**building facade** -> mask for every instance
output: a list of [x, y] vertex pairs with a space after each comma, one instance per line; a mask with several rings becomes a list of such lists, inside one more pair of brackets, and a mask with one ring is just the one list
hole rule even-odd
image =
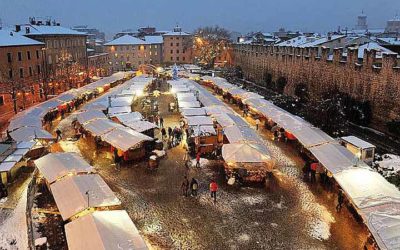
[[127, 70], [138, 69], [140, 65], [145, 64], [152, 64], [157, 65], [161, 63], [163, 49], [162, 48], [161, 38], [156, 36], [146, 37], [147, 41], [134, 37], [130, 35], [125, 35], [105, 44], [106, 50], [109, 54], [110, 61], [109, 62], [112, 73], [113, 72], [123, 70], [121, 71]]
[[163, 59], [164, 63], [169, 64], [188, 64], [193, 63], [192, 35], [188, 33], [182, 31], [181, 27], [175, 27], [173, 31], [163, 34]]
[[44, 44], [40, 42], [27, 38], [12, 31], [0, 30], [0, 117], [9, 113], [16, 112], [29, 106], [30, 106], [44, 98], [40, 89], [40, 85], [43, 74], [42, 68], [44, 64], [43, 63], [42, 48], [44, 48]]
[[44, 68], [46, 76], [46, 80], [48, 80], [51, 87], [51, 94], [57, 94], [65, 91], [73, 87], [78, 87], [85, 81], [87, 72], [88, 63], [86, 41], [86, 34], [67, 28], [62, 27], [58, 23], [47, 21], [46, 22], [36, 21], [32, 18], [30, 24], [24, 25], [16, 25], [16, 32], [29, 38], [45, 43], [45, 48], [43, 51], [43, 55], [46, 59]]
[[372, 122], [375, 127], [384, 127], [387, 122], [400, 119], [400, 69], [396, 54], [381, 53], [379, 57], [375, 49], [365, 49], [360, 61], [358, 48], [348, 48], [345, 57], [342, 48], [335, 48], [331, 57], [329, 52], [330, 48], [278, 46], [267, 46], [238, 44], [234, 45], [234, 57], [235, 65], [241, 68], [246, 79], [253, 81], [262, 86], [267, 87], [267, 79], [272, 77], [275, 82], [280, 79], [285, 82], [284, 93], [291, 95], [295, 95], [296, 86], [302, 84], [306, 85], [310, 96], [318, 98], [323, 94], [335, 89], [348, 94], [356, 100], [370, 103], [372, 110]]
[[109, 76], [111, 74], [110, 63], [109, 65], [110, 60], [109, 53], [99, 53], [88, 57], [89, 73], [90, 77], [96, 76], [99, 77]]

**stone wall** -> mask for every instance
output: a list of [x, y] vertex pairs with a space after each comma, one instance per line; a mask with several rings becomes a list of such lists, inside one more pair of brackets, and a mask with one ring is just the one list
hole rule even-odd
[[328, 55], [330, 49], [322, 48], [321, 56], [318, 56], [318, 48], [275, 47], [271, 46], [235, 44], [234, 49], [234, 64], [242, 69], [245, 78], [261, 85], [266, 85], [266, 75], [271, 73], [273, 82], [282, 77], [286, 79], [287, 83], [284, 90], [285, 94], [294, 95], [297, 84], [305, 84], [308, 88], [309, 94], [316, 99], [324, 92], [335, 89], [348, 94], [357, 100], [370, 102], [373, 114], [372, 122], [376, 126], [385, 125], [387, 121], [400, 119], [400, 68], [396, 55], [390, 55], [376, 56], [376, 51], [365, 50], [363, 61], [358, 61], [358, 49], [348, 49], [346, 57], [342, 57], [342, 49], [334, 49], [333, 57]]

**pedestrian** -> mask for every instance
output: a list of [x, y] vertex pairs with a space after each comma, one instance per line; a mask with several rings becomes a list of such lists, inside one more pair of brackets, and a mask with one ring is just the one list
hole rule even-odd
[[196, 167], [199, 168], [200, 168], [200, 151], [199, 151], [196, 156]]
[[257, 117], [256, 122], [256, 130], [260, 129], [259, 128], [260, 121]]
[[166, 136], [166, 132], [165, 128], [162, 128], [161, 131], [162, 137], [162, 139], [163, 141]]
[[197, 180], [194, 178], [193, 177], [190, 184], [191, 194], [193, 196], [197, 196], [198, 184]]
[[185, 176], [181, 186], [182, 195], [186, 197], [188, 196], [189, 185], [189, 181], [187, 177], [188, 176]]
[[159, 122], [159, 118], [157, 114], [154, 118], [155, 122], [155, 124], [159, 127], [160, 127]]
[[338, 203], [336, 207], [337, 212], [340, 212], [341, 211], [344, 200], [343, 190], [342, 192], [341, 188], [338, 193], [338, 200], [337, 198]]
[[218, 186], [216, 182], [214, 181], [216, 180], [212, 180], [210, 183], [210, 188], [211, 198], [214, 198], [214, 202], [216, 202], [217, 196], [216, 198], [217, 189], [218, 191]]
[[172, 128], [170, 127], [168, 127], [167, 131], [168, 129], [168, 138], [171, 139], [172, 133]]
[[58, 127], [56, 130], [56, 137], [57, 135], [56, 140], [57, 142], [62, 139], [62, 133], [60, 129]]
[[310, 171], [310, 162], [307, 160], [304, 165], [302, 171], [303, 171], [304, 179], [307, 183], [309, 181]]
[[162, 116], [161, 115], [159, 119], [160, 127], [163, 127], [164, 123], [164, 120]]
[[311, 182], [314, 183], [316, 182], [316, 171], [318, 167], [318, 163], [315, 162], [311, 164], [311, 171], [310, 169], [311, 175]]
[[121, 159], [118, 153], [118, 149], [116, 148], [115, 147], [113, 152], [114, 154], [114, 159], [115, 167], [118, 171], [120, 168]]

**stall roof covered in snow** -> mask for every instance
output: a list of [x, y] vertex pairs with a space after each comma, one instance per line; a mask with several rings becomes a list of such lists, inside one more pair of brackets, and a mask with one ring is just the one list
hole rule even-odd
[[183, 108], [180, 110], [183, 116], [205, 116], [206, 114], [205, 109], [203, 108]]
[[137, 112], [129, 112], [131, 113], [118, 114], [114, 116], [120, 121], [120, 122], [124, 124], [125, 123], [131, 122], [138, 121], [142, 119], [143, 119], [143, 117], [141, 113]]
[[124, 125], [138, 132], [143, 132], [152, 129], [157, 128], [157, 127], [154, 123], [148, 122], [150, 121], [138, 120], [140, 121], [135, 121], [124, 123]]
[[121, 204], [119, 200], [101, 177], [96, 174], [91, 174], [85, 175], [68, 176], [50, 185], [50, 188], [57, 206], [63, 219], [66, 220], [88, 208], [88, 199], [89, 201], [89, 208], [95, 208], [116, 206]]
[[344, 136], [346, 137], [341, 137], [341, 139], [353, 145], [358, 148], [363, 149], [371, 148], [375, 148], [376, 147], [372, 144], [357, 137], [353, 136]]
[[108, 119], [96, 119], [84, 124], [83, 126], [85, 130], [89, 131], [93, 136], [100, 136], [118, 127], [119, 127], [123, 126], [119, 124], [113, 122]]
[[400, 249], [400, 234], [399, 236], [400, 228], [400, 214], [392, 214], [376, 213], [371, 214], [366, 222], [380, 249], [385, 250], [396, 249]]
[[359, 167], [357, 168], [348, 169], [334, 175], [334, 177], [343, 190], [358, 208], [366, 208], [380, 205], [388, 203], [400, 203], [400, 192], [394, 185], [390, 183], [383, 177], [379, 173], [375, 172], [368, 168]]
[[58, 179], [70, 174], [87, 173], [92, 172], [93, 168], [81, 157], [75, 153], [67, 153], [61, 152], [59, 153], [51, 153], [44, 156], [34, 161], [36, 166], [49, 183], [52, 183]]
[[121, 129], [123, 128], [117, 128], [101, 136], [102, 140], [103, 140], [115, 147], [123, 151], [127, 151], [132, 148], [136, 147], [139, 143], [146, 141], [151, 141], [154, 139], [145, 135], [135, 131], [129, 128]]
[[265, 163], [271, 161], [271, 156], [266, 152], [264, 148], [257, 144], [251, 143], [231, 143], [229, 144], [224, 144], [222, 147], [222, 156], [225, 162], [230, 163]]
[[188, 116], [190, 117], [185, 117], [185, 118], [187, 121], [188, 126], [192, 126], [207, 125], [212, 125], [214, 124], [212, 118], [208, 116]]
[[98, 110], [88, 110], [77, 114], [77, 119], [80, 124], [84, 124], [90, 121], [97, 119], [102, 119], [107, 118], [105, 114], [102, 111]]
[[322, 165], [329, 171], [334, 174], [338, 173], [344, 170], [352, 168], [356, 164], [354, 155], [348, 150], [344, 147], [336, 143], [329, 143], [309, 148], [309, 150]]
[[132, 110], [131, 106], [125, 106], [121, 107], [112, 107], [108, 108], [108, 114], [111, 116], [115, 116], [119, 114], [124, 114], [133, 112], [132, 111]]
[[144, 250], [148, 249], [145, 243], [126, 211], [120, 210], [113, 211], [96, 211], [92, 213], [81, 217], [69, 223], [65, 227], [65, 231], [69, 250], [80, 250], [85, 249], [85, 250], [114, 249], [125, 249]]
[[35, 139], [48, 140], [53, 140], [54, 138], [50, 133], [45, 130], [41, 128], [35, 127], [22, 127], [10, 133], [10, 135], [14, 140], [18, 142], [25, 141], [30, 141]]

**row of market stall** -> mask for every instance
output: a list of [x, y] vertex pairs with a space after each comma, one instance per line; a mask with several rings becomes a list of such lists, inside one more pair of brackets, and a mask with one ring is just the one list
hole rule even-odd
[[125, 210], [121, 210], [121, 203], [106, 183], [82, 157], [75, 153], [64, 153], [50, 153], [34, 161], [35, 164], [54, 198], [56, 204], [62, 218], [66, 223], [65, 228], [66, 237], [69, 249], [85, 249], [89, 250], [106, 249], [147, 249], [146, 244], [140, 235], [136, 227]]
[[204, 76], [202, 83], [212, 87], [218, 93], [241, 106], [245, 110], [247, 110], [261, 120], [264, 125], [274, 130], [284, 131], [286, 139], [296, 141], [301, 145], [304, 152], [308, 153], [310, 158], [319, 162], [325, 169], [335, 180], [345, 193], [363, 219], [381, 249], [396, 249], [400, 248], [400, 191], [379, 174], [371, 169], [348, 150], [331, 137], [319, 129], [315, 127], [300, 117], [294, 115], [278, 107], [258, 94], [244, 90], [240, 87], [227, 82], [226, 79]]
[[138, 112], [132, 111], [132, 105], [138, 97], [143, 95], [147, 88], [152, 82], [154, 78], [142, 76], [132, 78], [119, 86], [111, 90], [106, 94], [99, 98], [83, 106], [77, 116], [77, 121], [88, 136], [93, 137], [98, 146], [111, 146], [112, 150], [116, 150], [118, 155], [122, 157], [126, 161], [143, 159], [146, 155], [154, 147], [154, 131], [157, 127], [155, 124], [148, 121]]
[[8, 184], [18, 173], [21, 167], [27, 164], [27, 160], [33, 158], [38, 158], [45, 150], [47, 145], [56, 139], [45, 128], [48, 121], [51, 125], [52, 120], [63, 115], [74, 107], [102, 93], [107, 90], [112, 86], [117, 84], [128, 76], [131, 72], [119, 72], [78, 89], [72, 89], [54, 98], [37, 105], [19, 113], [12, 118], [7, 129], [7, 140], [6, 144], [14, 143], [13, 152], [0, 161], [0, 170], [1, 180], [3, 184]]
[[254, 182], [263, 181], [267, 175], [273, 168], [275, 163], [264, 143], [252, 128], [239, 116], [233, 112], [221, 101], [210, 93], [200, 85], [191, 80], [185, 79], [178, 79], [180, 80], [168, 81], [171, 91], [176, 97], [180, 111], [188, 128], [188, 134], [194, 138], [195, 153], [199, 152], [203, 154], [212, 151], [216, 151], [216, 155], [221, 154], [225, 164], [225, 169], [228, 179], [233, 178], [239, 178], [243, 181], [249, 181]]

